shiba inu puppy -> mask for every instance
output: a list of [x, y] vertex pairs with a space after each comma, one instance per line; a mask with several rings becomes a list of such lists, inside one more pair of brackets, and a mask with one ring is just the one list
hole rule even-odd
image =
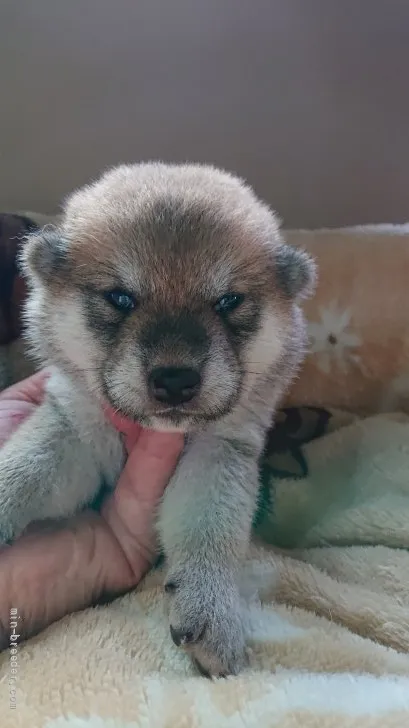
[[67, 201], [59, 228], [47, 227], [27, 239], [22, 258], [30, 289], [26, 312], [28, 338], [39, 360], [53, 368], [44, 402], [0, 451], [0, 539], [11, 541], [33, 520], [67, 516], [91, 503], [103, 482], [114, 488], [124, 463], [123, 441], [104, 415], [106, 405], [149, 428], [185, 431], [186, 446], [160, 506], [157, 528], [166, 559], [166, 585], [171, 635], [175, 643], [184, 647], [204, 672], [213, 675], [237, 674], [246, 659], [236, 576], [248, 545], [258, 490], [258, 461], [279, 400], [294, 376], [305, 351], [305, 329], [298, 302], [313, 289], [314, 265], [306, 254], [283, 243], [275, 215], [239, 178], [208, 166], [151, 164], [121, 166], [106, 173], [100, 180], [74, 193]]

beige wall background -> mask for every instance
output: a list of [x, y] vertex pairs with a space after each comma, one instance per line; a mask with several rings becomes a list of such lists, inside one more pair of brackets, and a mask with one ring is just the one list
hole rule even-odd
[[113, 163], [152, 159], [209, 161], [244, 175], [280, 213], [287, 225], [313, 226], [409, 220], [409, 3], [405, 0], [115, 0], [0, 0], [0, 205], [3, 209], [20, 208], [53, 211], [65, 194]]

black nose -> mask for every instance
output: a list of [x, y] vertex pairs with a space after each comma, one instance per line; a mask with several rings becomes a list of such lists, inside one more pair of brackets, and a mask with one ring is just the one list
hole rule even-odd
[[199, 388], [201, 380], [200, 374], [196, 370], [189, 368], [165, 367], [154, 368], [149, 377], [149, 383], [154, 398], [160, 402], [172, 405], [177, 405], [191, 400], [195, 395]]

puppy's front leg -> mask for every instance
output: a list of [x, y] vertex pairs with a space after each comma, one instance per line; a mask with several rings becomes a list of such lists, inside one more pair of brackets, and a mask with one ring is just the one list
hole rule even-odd
[[[105, 432], [89, 434], [89, 442], [84, 442], [81, 435], [53, 398], [48, 395], [29, 419], [24, 422], [0, 451], [0, 541], [13, 541], [31, 521], [70, 516], [81, 507], [88, 504], [97, 493], [104, 475], [95, 447], [95, 441]], [[107, 427], [106, 437], [102, 440], [103, 446], [119, 469], [121, 445]]]
[[159, 524], [168, 566], [165, 588], [169, 596], [170, 610], [170, 630], [174, 642], [185, 647], [205, 673], [216, 675], [236, 674], [245, 663], [245, 648], [237, 581], [237, 570], [248, 546], [251, 524], [256, 502], [258, 483], [258, 448], [242, 439], [238, 440], [200, 434], [189, 445], [165, 494]]

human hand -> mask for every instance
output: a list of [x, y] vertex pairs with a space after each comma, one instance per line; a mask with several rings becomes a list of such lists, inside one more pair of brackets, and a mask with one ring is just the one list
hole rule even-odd
[[[126, 592], [137, 584], [149, 567], [155, 554], [154, 512], [176, 465], [183, 446], [183, 436], [175, 433], [162, 433], [143, 430], [137, 425], [110, 414], [111, 423], [123, 434], [128, 457], [125, 467], [114, 492], [104, 503], [100, 514], [87, 511], [61, 524], [33, 527], [12, 545], [0, 550], [0, 650], [8, 645], [10, 609], [15, 608], [20, 619], [18, 631], [21, 639], [31, 636], [68, 613], [75, 611]], [[42, 401], [47, 372], [43, 371], [11, 387], [0, 394], [0, 447]]]

